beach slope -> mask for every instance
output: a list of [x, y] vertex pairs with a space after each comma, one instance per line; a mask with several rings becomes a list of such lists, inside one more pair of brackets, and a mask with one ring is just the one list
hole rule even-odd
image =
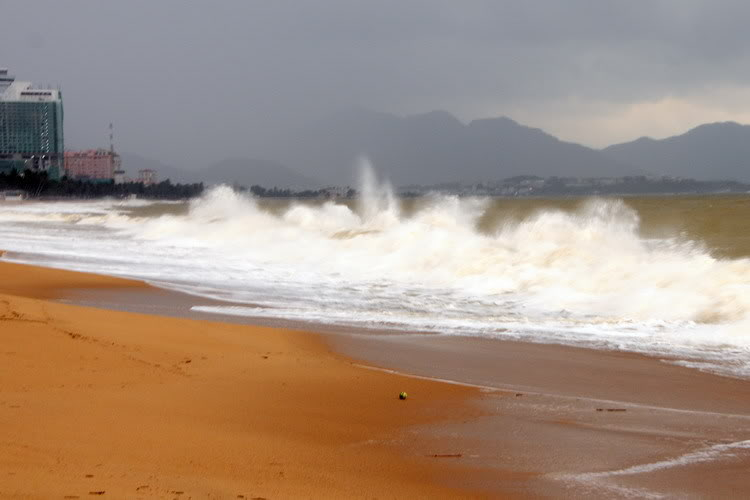
[[[85, 498], [95, 494], [113, 498], [161, 498], [398, 497], [403, 498], [472, 496], [474, 492], [459, 488], [457, 479], [471, 474], [437, 455], [451, 453], [410, 427], [471, 418], [478, 411], [466, 402], [478, 392], [474, 389], [363, 369], [330, 351], [318, 336], [302, 332], [110, 311], [62, 304], [48, 300], [74, 288], [135, 288], [148, 286], [132, 281], [0, 262], [0, 498]], [[408, 401], [398, 401], [401, 390], [409, 391]]]

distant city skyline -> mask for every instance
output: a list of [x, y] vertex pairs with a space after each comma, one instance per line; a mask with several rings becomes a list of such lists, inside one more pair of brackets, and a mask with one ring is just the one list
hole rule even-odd
[[678, 135], [702, 123], [722, 121], [750, 122], [750, 38], [742, 23], [750, 17], [750, 5], [734, 1], [665, 0], [650, 2], [607, 2], [576, 0], [565, 2], [376, 2], [371, 4], [329, 0], [312, 3], [224, 1], [186, 4], [175, 0], [122, 2], [11, 0], [4, 5], [0, 46], [5, 47], [0, 64], [20, 79], [62, 88], [65, 104], [66, 146], [73, 150], [108, 146], [108, 124], [114, 122], [116, 149], [161, 159], [182, 167], [198, 168], [223, 158], [268, 156], [269, 143], [277, 143], [301, 125], [333, 112], [360, 107], [404, 116], [444, 109], [466, 122], [476, 118], [506, 116], [566, 140], [597, 148], [646, 136], [657, 138]]

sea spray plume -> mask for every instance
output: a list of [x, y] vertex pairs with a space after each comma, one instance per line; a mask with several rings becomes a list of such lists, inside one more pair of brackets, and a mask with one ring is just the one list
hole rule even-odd
[[378, 182], [374, 169], [370, 161], [365, 157], [359, 157], [358, 166], [360, 182], [360, 192], [357, 207], [364, 224], [373, 228], [379, 228], [388, 227], [399, 222], [400, 208], [392, 187], [389, 181]]
[[399, 201], [395, 195], [391, 186], [387, 181], [380, 183], [370, 162], [363, 157], [358, 160], [359, 176], [359, 196], [356, 203], [356, 211], [352, 210], [346, 205], [333, 201], [329, 201], [320, 206], [312, 206], [302, 203], [295, 203], [281, 216], [284, 221], [302, 228], [310, 229], [334, 238], [345, 239], [396, 226], [400, 223], [400, 212]]

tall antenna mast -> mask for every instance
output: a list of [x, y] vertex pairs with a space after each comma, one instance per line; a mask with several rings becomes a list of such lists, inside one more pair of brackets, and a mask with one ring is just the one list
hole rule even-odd
[[113, 125], [110, 121], [109, 128], [110, 150], [110, 151], [113, 155], [114, 154], [114, 150], [113, 133]]

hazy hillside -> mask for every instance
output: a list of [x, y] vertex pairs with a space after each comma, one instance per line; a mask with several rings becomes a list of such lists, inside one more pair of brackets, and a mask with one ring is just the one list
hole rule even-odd
[[277, 162], [255, 159], [235, 158], [221, 161], [202, 169], [197, 173], [208, 183], [220, 183], [237, 184], [246, 186], [259, 185], [266, 187], [284, 187], [308, 188], [320, 186], [320, 182], [312, 178], [301, 174]]
[[210, 184], [220, 183], [235, 184], [249, 186], [256, 184], [266, 187], [297, 187], [306, 188], [319, 186], [320, 182], [312, 178], [298, 173], [276, 162], [253, 159], [229, 159], [221, 161], [197, 171], [182, 169], [131, 153], [123, 153], [121, 157], [123, 167], [126, 171], [128, 176], [135, 179], [140, 169], [152, 169], [157, 171], [157, 177], [159, 181], [169, 179], [174, 183], [193, 183], [202, 182]]
[[655, 174], [694, 178], [701, 180], [727, 179], [750, 182], [750, 126], [738, 124], [734, 122], [724, 122], [701, 125], [681, 135], [659, 140], [644, 137], [631, 142], [614, 145], [601, 151], [614, 160], [636, 166]]
[[276, 139], [262, 151], [263, 155], [278, 161], [241, 158], [223, 160], [198, 171], [181, 169], [133, 154], [123, 153], [123, 166], [131, 177], [136, 177], [138, 169], [151, 168], [157, 170], [160, 181], [169, 177], [173, 182], [198, 182], [306, 188], [324, 184], [353, 185], [357, 181], [356, 159], [363, 155], [370, 159], [379, 173], [387, 176], [396, 184], [428, 184], [457, 181], [470, 182], [500, 179], [518, 175], [597, 177], [617, 177], [647, 174], [694, 178], [700, 180], [736, 180], [750, 183], [750, 127], [732, 122], [701, 125], [681, 135], [661, 140], [646, 138], [611, 146], [600, 151], [577, 144], [564, 142], [541, 130], [524, 126], [508, 118], [480, 119], [465, 125], [449, 113], [440, 111], [405, 117], [363, 110], [333, 114], [316, 122], [298, 126], [294, 131]]
[[142, 169], [154, 169], [157, 173], [157, 180], [161, 181], [168, 179], [174, 183], [192, 183], [201, 182], [203, 179], [195, 172], [165, 164], [159, 161], [131, 153], [121, 153], [122, 168], [126, 171], [128, 177], [135, 180], [138, 176], [138, 171]]
[[599, 152], [580, 145], [563, 142], [540, 130], [523, 126], [508, 118], [477, 120], [465, 125], [447, 112], [436, 112], [406, 117], [363, 110], [333, 114], [322, 120], [299, 128], [289, 136], [277, 139], [263, 154], [306, 172], [314, 172], [326, 182], [351, 183], [357, 156], [365, 155], [371, 159], [378, 171], [385, 173], [397, 184], [493, 180], [516, 175], [529, 174], [544, 176], [622, 176], [638, 172]]

